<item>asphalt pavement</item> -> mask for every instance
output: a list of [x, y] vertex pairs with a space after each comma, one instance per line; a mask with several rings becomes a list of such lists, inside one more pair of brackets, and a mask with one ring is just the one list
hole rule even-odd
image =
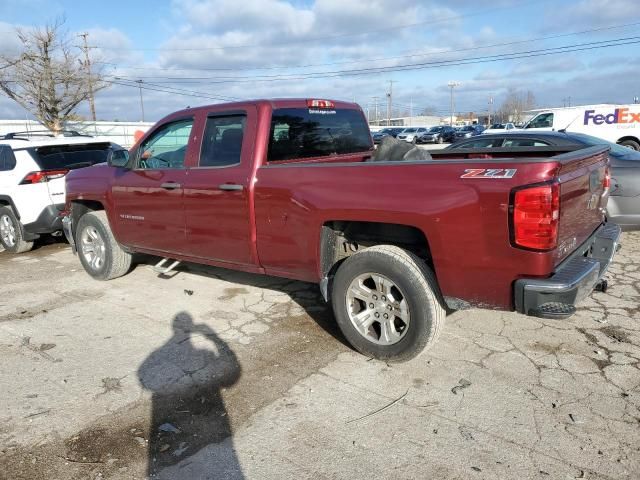
[[185, 264], [167, 278], [154, 273], [147, 258], [125, 277], [106, 283], [91, 280], [64, 243], [51, 243], [19, 257], [0, 252], [0, 478], [15, 479], [238, 479], [572, 479], [640, 479], [640, 233], [627, 233], [609, 276], [609, 292], [593, 294], [569, 321], [540, 320], [506, 312], [471, 310], [450, 314], [437, 346], [408, 363], [393, 365], [365, 358], [346, 345], [315, 285]]

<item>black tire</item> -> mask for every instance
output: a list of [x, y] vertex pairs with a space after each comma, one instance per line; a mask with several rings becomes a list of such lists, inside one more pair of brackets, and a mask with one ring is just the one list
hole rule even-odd
[[[88, 274], [98, 280], [111, 280], [125, 275], [130, 269], [132, 262], [132, 255], [122, 249], [114, 237], [108, 222], [106, 212], [102, 211], [97, 211], [85, 214], [80, 219], [77, 226], [75, 238], [81, 263]], [[86, 235], [91, 237], [90, 232], [99, 237], [97, 244], [94, 243], [94, 248], [104, 248], [103, 252], [103, 260], [98, 264], [91, 261], [89, 254], [85, 253], [83, 239]]]
[[640, 143], [634, 140], [629, 139], [618, 143], [622, 146], [638, 151], [640, 151]]
[[[435, 277], [425, 262], [415, 255], [396, 246], [380, 245], [365, 249], [346, 259], [337, 270], [333, 283], [331, 292], [334, 314], [341, 331], [354, 348], [364, 355], [382, 360], [396, 362], [408, 361], [434, 344], [444, 324], [446, 312], [442, 305]], [[410, 315], [408, 324], [399, 341], [389, 345], [382, 345], [365, 337], [352, 323], [349, 311], [352, 308], [348, 294], [351, 283], [356, 279], [369, 273], [384, 276], [396, 286], [406, 302]], [[368, 327], [370, 331], [382, 329], [382, 322], [378, 328]]]
[[415, 137], [413, 137], [412, 142], [414, 145], [417, 143], [417, 138]]
[[[11, 253], [18, 254], [30, 251], [33, 247], [34, 241], [24, 241], [24, 232], [23, 227], [11, 207], [5, 206], [0, 207], [0, 243], [5, 250]], [[2, 234], [2, 229], [3, 225], [6, 228], [11, 228], [11, 235], [6, 237]]]
[[442, 144], [444, 141], [443, 137], [442, 136], [438, 136], [437, 141], [438, 144]]

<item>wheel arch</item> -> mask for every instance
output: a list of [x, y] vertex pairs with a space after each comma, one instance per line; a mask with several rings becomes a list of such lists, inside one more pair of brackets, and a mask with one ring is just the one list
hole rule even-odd
[[377, 245], [391, 245], [399, 247], [411, 252], [416, 255], [428, 265], [437, 277], [430, 246], [426, 234], [419, 228], [409, 225], [381, 222], [332, 220], [323, 223], [320, 234], [320, 242], [319, 263], [322, 293], [326, 300], [330, 297], [331, 283], [332, 278], [342, 262], [355, 253], [369, 247]]
[[0, 195], [0, 206], [10, 206], [12, 209], [17, 218], [20, 219], [20, 214], [11, 197], [6, 195]]
[[101, 211], [106, 210], [104, 206], [100, 201], [92, 200], [79, 199], [70, 201], [71, 206], [72, 232], [75, 239], [77, 224], [81, 217], [87, 213], [95, 211]]
[[631, 135], [627, 135], [618, 139], [616, 143], [620, 144], [625, 141], [633, 141], [640, 145], [640, 138], [639, 138], [636, 136]]

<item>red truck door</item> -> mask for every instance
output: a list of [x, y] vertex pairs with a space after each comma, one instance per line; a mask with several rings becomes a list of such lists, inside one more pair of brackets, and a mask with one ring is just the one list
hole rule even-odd
[[255, 107], [248, 107], [241, 110], [212, 112], [202, 119], [204, 126], [200, 154], [195, 156], [195, 165], [190, 166], [185, 183], [184, 198], [187, 238], [185, 255], [236, 264], [256, 264], [253, 256], [249, 182], [252, 177], [253, 165], [253, 151], [256, 132], [256, 121], [257, 111]]
[[112, 190], [112, 198], [117, 219], [117, 238], [125, 245], [168, 253], [179, 253], [185, 246], [185, 222], [183, 196], [186, 177], [185, 161], [192, 136], [193, 118], [183, 118], [160, 125], [140, 146], [133, 154], [136, 159], [134, 168], [122, 171], [114, 180]]

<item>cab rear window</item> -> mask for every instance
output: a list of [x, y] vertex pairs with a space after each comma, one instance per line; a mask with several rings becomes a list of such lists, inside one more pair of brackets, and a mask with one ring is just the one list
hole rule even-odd
[[40, 147], [31, 150], [32, 155], [42, 170], [68, 169], [81, 168], [97, 164], [106, 162], [108, 153], [112, 146], [108, 141], [103, 143], [80, 144], [68, 145], [56, 145]]
[[361, 112], [357, 110], [343, 109], [320, 110], [312, 109], [288, 108], [274, 110], [272, 116], [268, 157], [268, 161], [279, 161], [346, 154], [369, 151], [373, 148], [372, 141], [368, 126]]

